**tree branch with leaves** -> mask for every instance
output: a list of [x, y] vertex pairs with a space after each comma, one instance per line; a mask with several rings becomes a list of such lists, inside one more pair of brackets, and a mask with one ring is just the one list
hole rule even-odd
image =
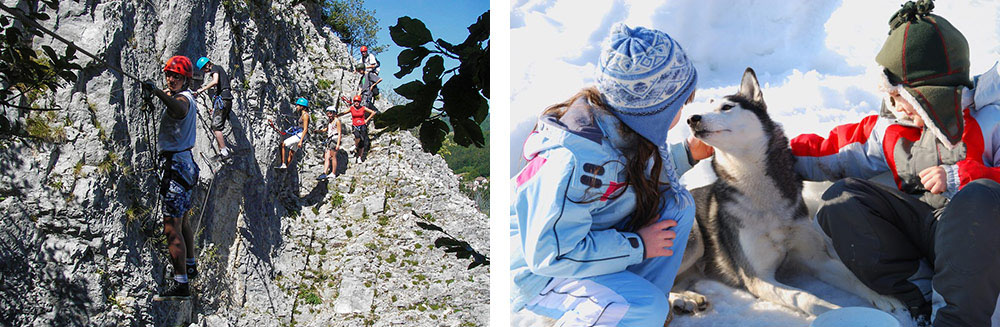
[[[461, 146], [484, 147], [485, 139], [480, 124], [485, 120], [489, 112], [489, 11], [485, 11], [468, 29], [470, 34], [462, 43], [455, 45], [441, 39], [434, 39], [422, 21], [405, 16], [398, 18], [396, 25], [390, 27], [390, 36], [397, 45], [406, 48], [396, 57], [400, 71], [393, 75], [401, 79], [422, 65], [422, 79], [409, 82], [396, 88], [395, 92], [409, 100], [408, 104], [391, 107], [376, 119], [376, 127], [391, 130], [419, 128], [419, 137], [424, 152], [437, 153], [449, 131], [454, 131], [454, 141]], [[454, 58], [460, 62], [458, 66], [445, 70], [444, 57]]]
[[[46, 91], [53, 92], [64, 82], [74, 82], [78, 77], [73, 71], [83, 68], [72, 61], [76, 59], [76, 48], [67, 47], [64, 54], [60, 55], [50, 46], [41, 46], [41, 52], [32, 48], [32, 39], [36, 36], [45, 36], [36, 26], [37, 22], [50, 19], [49, 15], [39, 10], [44, 8], [34, 7], [26, 10], [16, 7], [8, 7], [0, 4], [4, 13], [0, 15], [0, 35], [4, 36], [0, 44], [0, 106], [5, 110], [0, 116], [0, 133], [9, 134], [14, 133], [14, 127], [7, 118], [6, 112], [8, 108], [23, 110], [53, 110], [51, 109], [38, 109], [21, 105], [22, 100], [32, 101], [31, 95]], [[42, 0], [45, 6], [54, 10], [58, 9], [58, 0]]]

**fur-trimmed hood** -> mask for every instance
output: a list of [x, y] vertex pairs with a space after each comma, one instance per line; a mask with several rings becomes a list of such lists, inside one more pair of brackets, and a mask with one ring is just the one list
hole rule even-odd
[[[916, 110], [925, 123], [926, 128], [930, 130], [941, 143], [950, 149], [954, 146], [949, 140], [948, 136], [944, 133], [939, 125], [939, 119], [933, 119], [933, 115], [927, 111], [922, 102], [917, 100], [910, 89], [901, 84], [894, 85], [889, 81], [889, 77], [883, 73], [879, 83], [879, 90], [883, 92], [883, 101], [879, 116], [895, 119], [895, 123], [908, 126], [913, 126], [913, 122], [891, 109], [890, 94], [895, 91]], [[998, 71], [999, 62], [984, 74], [974, 77], [975, 90], [960, 86], [961, 93], [960, 106], [956, 114], [958, 119], [962, 119], [961, 110], [967, 108], [971, 110], [991, 104], [1000, 104], [1000, 71]], [[951, 112], [944, 112], [935, 117], [947, 114], [954, 114]]]

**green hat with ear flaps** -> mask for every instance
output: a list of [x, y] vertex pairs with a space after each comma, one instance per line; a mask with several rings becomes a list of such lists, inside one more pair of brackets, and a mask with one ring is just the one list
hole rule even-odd
[[923, 115], [942, 140], [953, 145], [960, 141], [964, 128], [964, 120], [962, 116], [961, 97], [963, 87], [973, 88], [973, 85], [969, 77], [969, 45], [963, 34], [944, 18], [930, 13], [934, 6], [932, 0], [920, 0], [915, 3], [911, 1], [904, 4], [891, 18], [889, 35], [876, 58], [876, 62], [884, 67], [884, 72], [889, 82], [894, 85], [901, 85], [918, 103], [913, 104], [916, 110], [924, 110]]

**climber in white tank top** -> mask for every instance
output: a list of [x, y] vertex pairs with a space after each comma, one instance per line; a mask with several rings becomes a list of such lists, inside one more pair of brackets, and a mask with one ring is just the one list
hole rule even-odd
[[328, 106], [325, 111], [328, 121], [327, 125], [322, 129], [313, 132], [319, 134], [326, 133], [327, 137], [325, 141], [326, 145], [324, 160], [324, 169], [322, 174], [317, 177], [318, 180], [326, 179], [336, 170], [337, 164], [337, 158], [336, 153], [339, 151], [341, 143], [342, 125], [340, 121], [337, 117], [337, 111], [335, 106]]
[[199, 169], [192, 156], [191, 149], [195, 145], [197, 109], [190, 87], [193, 71], [191, 61], [185, 56], [174, 56], [169, 59], [163, 69], [167, 88], [163, 90], [158, 89], [150, 82], [143, 83], [143, 91], [153, 93], [166, 106], [161, 114], [157, 137], [157, 146], [162, 164], [161, 168], [160, 193], [163, 200], [164, 231], [167, 235], [167, 245], [174, 271], [173, 279], [166, 288], [154, 297], [155, 301], [188, 299], [190, 297], [189, 278], [197, 277], [193, 233], [185, 217], [192, 204], [192, 191], [198, 181]]

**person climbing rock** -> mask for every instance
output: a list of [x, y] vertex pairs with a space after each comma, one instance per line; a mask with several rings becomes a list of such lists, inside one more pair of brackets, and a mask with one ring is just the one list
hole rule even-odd
[[163, 90], [158, 89], [150, 82], [143, 83], [143, 90], [157, 96], [165, 105], [165, 109], [161, 112], [157, 138], [157, 148], [161, 161], [160, 195], [163, 199], [164, 231], [167, 237], [169, 253], [174, 270], [173, 280], [166, 289], [154, 298], [155, 301], [188, 299], [190, 295], [189, 280], [197, 276], [194, 246], [193, 233], [185, 216], [192, 203], [192, 191], [198, 180], [199, 168], [193, 159], [191, 151], [195, 143], [197, 109], [193, 93], [190, 88], [193, 71], [191, 61], [185, 56], [174, 56], [169, 59], [163, 69], [167, 88]]
[[270, 126], [283, 135], [291, 135], [283, 141], [283, 145], [280, 150], [282, 163], [279, 169], [286, 169], [288, 165], [291, 161], [296, 149], [301, 148], [308, 131], [308, 127], [310, 119], [308, 111], [308, 100], [304, 98], [300, 97], [295, 102], [299, 125], [295, 125], [284, 131], [279, 130], [274, 124], [273, 120], [269, 119]]
[[[373, 119], [376, 113], [372, 110], [362, 105], [362, 96], [356, 95], [353, 100], [348, 112], [343, 113], [339, 115], [350, 114], [352, 118], [353, 132], [356, 142], [355, 153], [355, 157], [358, 163], [365, 161], [370, 148], [370, 142], [367, 125], [369, 121]], [[347, 101], [347, 99], [342, 97], [343, 100]]]
[[222, 67], [216, 65], [206, 57], [201, 57], [197, 62], [197, 67], [204, 72], [206, 77], [212, 76], [209, 82], [201, 88], [194, 92], [195, 97], [207, 90], [213, 91], [211, 95], [212, 100], [211, 123], [211, 128], [216, 138], [219, 149], [219, 153], [222, 158], [226, 159], [230, 156], [232, 152], [227, 146], [222, 132], [225, 123], [228, 119], [231, 112], [233, 96], [231, 91], [230, 80], [228, 75]]
[[377, 76], [380, 72], [380, 64], [374, 54], [369, 52], [367, 46], [360, 46], [361, 57], [361, 61], [365, 66], [365, 72], [373, 73]]
[[375, 72], [366, 71], [366, 66], [363, 64], [359, 64], [356, 68], [356, 72], [361, 75], [357, 88], [357, 95], [361, 96], [363, 105], [377, 113], [381, 113], [374, 105], [374, 98], [377, 94], [377, 86], [382, 80]]
[[335, 106], [328, 106], [325, 111], [328, 121], [325, 127], [314, 131], [317, 134], [326, 133], [327, 137], [325, 141], [325, 145], [324, 168], [323, 173], [316, 178], [318, 180], [328, 179], [330, 175], [334, 173], [337, 167], [337, 157], [336, 153], [340, 150], [342, 126], [340, 121], [336, 116], [337, 111]]

